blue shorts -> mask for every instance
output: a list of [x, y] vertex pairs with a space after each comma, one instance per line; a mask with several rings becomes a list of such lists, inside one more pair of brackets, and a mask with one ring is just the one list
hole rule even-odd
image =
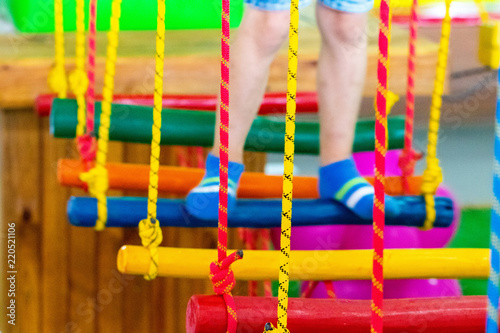
[[[345, 12], [356, 13], [363, 13], [369, 11], [373, 6], [374, 0], [318, 0], [318, 2], [332, 9], [341, 11]], [[244, 0], [246, 4], [248, 4], [258, 9], [265, 10], [288, 10], [290, 5], [290, 0]], [[313, 0], [299, 0], [299, 5], [302, 7], [310, 4]]]

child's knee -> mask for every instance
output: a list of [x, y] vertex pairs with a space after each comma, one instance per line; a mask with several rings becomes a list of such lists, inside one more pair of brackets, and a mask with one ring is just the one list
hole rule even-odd
[[246, 16], [243, 21], [239, 33], [246, 33], [251, 35], [255, 42], [259, 50], [270, 52], [274, 52], [280, 47], [287, 38], [289, 29], [289, 11], [271, 11], [247, 8]]

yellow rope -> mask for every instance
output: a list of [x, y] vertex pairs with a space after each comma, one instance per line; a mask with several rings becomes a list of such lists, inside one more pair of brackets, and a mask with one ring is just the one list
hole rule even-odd
[[481, 21], [483, 24], [488, 22], [489, 20], [489, 15], [487, 11], [486, 10], [483, 0], [475, 0], [476, 5], [481, 19]]
[[438, 187], [442, 180], [442, 173], [437, 156], [437, 150], [439, 123], [442, 103], [442, 97], [444, 90], [444, 86], [448, 56], [449, 46], [449, 41], [451, 29], [451, 23], [450, 10], [451, 0], [446, 0], [446, 14], [443, 21], [438, 60], [430, 113], [427, 153], [426, 160], [427, 166], [423, 174], [423, 178], [421, 191], [424, 196], [426, 204], [426, 211], [427, 215], [424, 224], [423, 229], [428, 230], [432, 228], [436, 218], [436, 214], [434, 196]]
[[85, 69], [85, 7], [84, 0], [76, 0], [76, 67], [69, 77], [69, 81], [71, 89], [76, 96], [78, 107], [77, 117], [78, 121], [76, 131], [76, 136], [79, 137], [85, 133], [86, 109], [86, 104], [85, 95], [88, 85], [88, 78]]
[[113, 97], [115, 69], [116, 65], [119, 27], [119, 21], [121, 13], [121, 0], [113, 0], [112, 7], [110, 25], [110, 30], [108, 33], [108, 43], [105, 70], [104, 86], [103, 91], [103, 100], [101, 106], [99, 133], [96, 158], [96, 166], [88, 172], [82, 174], [80, 178], [84, 181], [88, 183], [90, 194], [97, 198], [98, 217], [96, 223], [95, 229], [99, 231], [105, 229], [107, 218], [107, 205], [106, 194], [108, 187], [108, 175], [106, 167], [108, 148], [110, 120], [111, 114], [111, 105]]
[[148, 274], [143, 277], [148, 280], [152, 280], [157, 276], [158, 268], [158, 247], [161, 243], [162, 239], [162, 233], [159, 222], [156, 218], [158, 193], [158, 179], [161, 133], [161, 122], [163, 83], [164, 58], [165, 40], [165, 0], [158, 0], [157, 30], [156, 45], [156, 57], [155, 80], [154, 103], [151, 149], [149, 182], [148, 195], [148, 218], [140, 222], [139, 227], [139, 231], [143, 245], [150, 250], [151, 262]]
[[65, 63], [64, 31], [63, 20], [63, 0], [55, 0], [54, 4], [55, 26], [55, 62], [48, 76], [48, 82], [50, 89], [58, 95], [58, 98], [67, 98], [67, 85], [65, 67], [64, 63]]
[[298, 5], [298, 0], [291, 0], [290, 15], [289, 41], [288, 62], [286, 119], [284, 159], [283, 189], [282, 204], [281, 234], [280, 245], [281, 249], [279, 277], [277, 323], [277, 329], [273, 327], [271, 323], [267, 323], [265, 327], [265, 332], [273, 331], [283, 333], [289, 333], [287, 326], [288, 293], [289, 289], [290, 246], [292, 209], [293, 187], [293, 174], [295, 123], [297, 82], [297, 65], [299, 12]]

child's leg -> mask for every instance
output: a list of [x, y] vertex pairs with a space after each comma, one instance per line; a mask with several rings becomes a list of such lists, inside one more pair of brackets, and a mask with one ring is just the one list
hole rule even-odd
[[[339, 201], [363, 218], [372, 218], [374, 188], [362, 178], [357, 170], [351, 157], [356, 124], [363, 90], [366, 68], [366, 53], [367, 41], [366, 30], [367, 12], [373, 5], [372, 0], [319, 0], [316, 11], [318, 24], [322, 38], [322, 42], [318, 64], [318, 88], [319, 117], [321, 126], [320, 141], [320, 156], [321, 166], [319, 174], [319, 181], [320, 197], [329, 198]], [[386, 201], [386, 210], [388, 214], [397, 213], [398, 207], [389, 196]]]
[[[270, 8], [260, 8], [268, 2], [272, 3], [273, 1], [262, 1], [246, 1], [251, 4], [246, 7], [243, 19], [234, 42], [231, 48], [230, 63], [230, 95], [229, 154], [230, 165], [229, 172], [230, 188], [229, 199], [229, 212], [234, 205], [237, 187], [243, 167], [243, 150], [247, 135], [260, 106], [265, 90], [270, 65], [281, 45], [288, 35], [288, 10], [267, 10]], [[207, 159], [206, 168], [206, 173], [203, 180], [187, 197], [187, 208], [190, 213], [200, 218], [211, 219], [216, 219], [218, 214], [219, 154], [219, 112], [217, 112], [216, 128], [212, 153]]]

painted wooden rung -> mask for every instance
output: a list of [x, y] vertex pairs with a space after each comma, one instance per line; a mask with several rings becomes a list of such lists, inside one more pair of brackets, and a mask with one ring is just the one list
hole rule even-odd
[[[384, 300], [384, 333], [418, 333], [422, 332], [433, 333], [453, 332], [458, 333], [483, 333], [485, 328], [486, 300], [485, 296], [466, 296], [464, 297], [426, 298], [414, 299], [390, 299]], [[370, 331], [370, 300], [316, 299], [290, 298], [288, 306], [288, 329], [294, 333], [364, 333]], [[196, 295], [191, 297], [187, 306], [186, 319], [186, 333], [226, 333], [226, 320], [227, 312], [223, 298], [219, 296], [206, 296]], [[255, 333], [262, 333], [266, 322], [277, 323], [277, 298], [263, 297], [249, 297], [235, 296], [234, 300], [238, 322], [238, 332]]]
[[[148, 191], [150, 166], [146, 164], [116, 163], [107, 163], [109, 189], [141, 191]], [[160, 166], [158, 187], [159, 191], [184, 197], [196, 186], [201, 182], [205, 171], [200, 168], [189, 168], [174, 166]], [[255, 172], [243, 172], [238, 189], [238, 198], [281, 198], [283, 176], [273, 176]], [[80, 178], [80, 174], [86, 170], [82, 160], [70, 159], [60, 159], [58, 163], [57, 172], [58, 179], [61, 185], [84, 188], [84, 183]], [[294, 188], [293, 196], [297, 199], [307, 199], [318, 198], [317, 177], [299, 176], [294, 176]], [[403, 182], [401, 176], [386, 177], [385, 189], [388, 195], [403, 195]], [[410, 194], [415, 195], [420, 194], [422, 176], [413, 176], [408, 179], [410, 187]], [[373, 184], [373, 177], [366, 177], [367, 181]]]
[[[304, 200], [294, 200], [292, 223], [295, 226], [328, 225], [340, 224], [345, 225], [372, 225], [372, 219], [362, 219], [336, 201], [324, 199]], [[236, 207], [228, 216], [228, 227], [263, 228], [280, 227], [281, 223], [282, 203], [281, 199], [258, 200], [242, 199], [237, 201]], [[108, 216], [107, 227], [137, 227], [139, 221], [144, 218], [147, 211], [147, 198], [139, 197], [109, 197], [107, 203]], [[157, 218], [163, 227], [217, 227], [217, 220], [205, 220], [194, 217], [188, 213], [182, 199], [159, 199], [157, 206]], [[425, 201], [421, 196], [408, 196], [406, 197], [393, 197], [399, 206], [399, 215], [386, 215], [386, 225], [396, 225], [422, 227], [426, 216]], [[68, 203], [67, 211], [70, 223], [76, 226], [93, 227], [97, 218], [97, 199], [88, 197], [71, 197]], [[453, 220], [453, 203], [451, 199], [437, 196], [435, 201], [437, 214], [435, 227], [449, 227]]]
[[484, 65], [489, 67], [493, 69], [498, 69], [500, 64], [500, 21], [489, 21], [480, 25], [479, 40], [479, 51], [478, 53], [480, 62]]
[[[489, 273], [489, 249], [469, 249], [441, 248], [439, 249], [385, 249], [384, 254], [384, 278], [389, 279], [463, 278], [482, 279], [487, 278]], [[323, 251], [291, 251], [290, 258], [290, 280], [370, 280], [372, 276], [372, 270], [373, 250], [331, 250]], [[210, 265], [217, 257], [216, 249], [196, 249], [159, 247], [158, 275], [166, 277], [204, 279], [209, 275]], [[232, 269], [237, 280], [278, 280], [280, 251], [244, 250], [244, 258], [232, 264]], [[118, 270], [124, 274], [143, 275], [148, 272], [151, 260], [149, 250], [141, 246], [127, 246], [122, 247], [119, 251], [117, 259]], [[227, 250], [230, 254], [236, 250]]]

